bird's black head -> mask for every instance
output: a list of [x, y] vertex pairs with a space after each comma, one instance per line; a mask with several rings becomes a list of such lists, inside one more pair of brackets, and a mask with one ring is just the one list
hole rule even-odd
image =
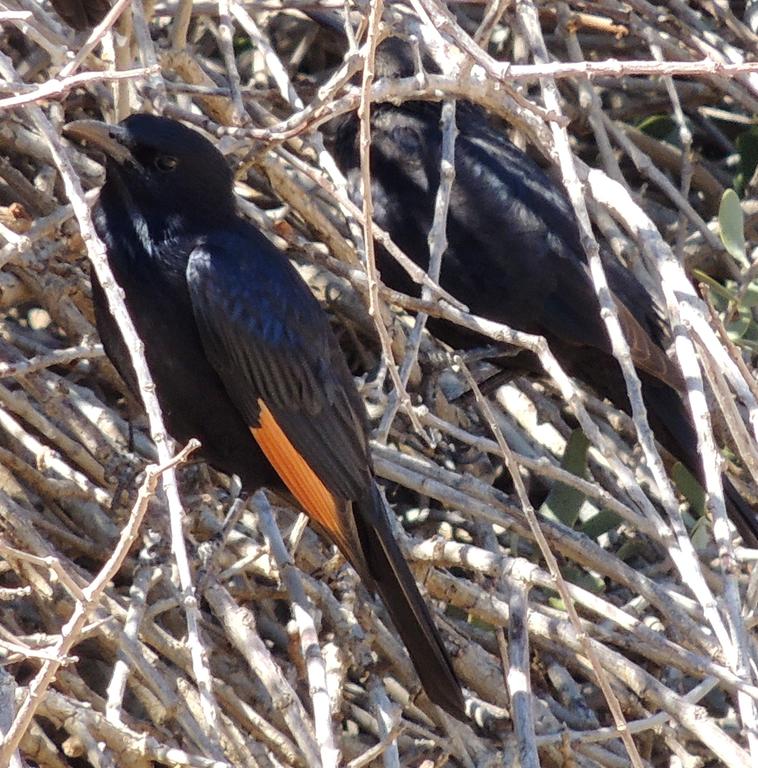
[[232, 173], [222, 154], [201, 134], [171, 119], [147, 114], [135, 114], [115, 126], [93, 121], [77, 121], [66, 126], [65, 133], [69, 138], [85, 142], [106, 155], [106, 181], [102, 193], [103, 204], [124, 207], [124, 214], [143, 218], [157, 236], [204, 229], [222, 224], [224, 219], [235, 214]]

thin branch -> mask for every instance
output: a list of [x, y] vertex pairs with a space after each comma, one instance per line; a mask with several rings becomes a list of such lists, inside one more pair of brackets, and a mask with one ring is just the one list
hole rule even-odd
[[252, 501], [257, 509], [262, 529], [278, 567], [282, 580], [292, 600], [293, 615], [298, 628], [302, 655], [306, 666], [312, 703], [315, 733], [321, 759], [321, 765], [325, 768], [336, 768], [340, 761], [340, 753], [337, 747], [332, 729], [330, 705], [326, 679], [326, 673], [315, 624], [312, 617], [313, 607], [306, 595], [296, 569], [285, 547], [267, 499], [263, 491], [257, 491]]
[[75, 87], [102, 82], [127, 80], [142, 78], [160, 71], [157, 67], [145, 67], [115, 72], [86, 72], [61, 78], [57, 78], [46, 81], [43, 85], [15, 96], [0, 99], [0, 109], [11, 109], [26, 104], [62, 96]]
[[363, 244], [365, 251], [368, 280], [369, 314], [373, 319], [382, 346], [383, 362], [387, 367], [397, 396], [415, 429], [421, 435], [425, 435], [423, 428], [414, 415], [411, 401], [395, 364], [391, 340], [388, 334], [383, 315], [378, 289], [379, 278], [376, 266], [373, 226], [373, 207], [370, 165], [371, 129], [370, 106], [370, 94], [374, 73], [374, 63], [376, 48], [379, 42], [379, 28], [383, 7], [383, 0], [370, 0], [367, 41], [364, 47], [364, 66], [361, 85], [361, 97], [358, 113], [360, 128], [361, 179], [362, 183]]
[[61, 662], [79, 640], [92, 612], [97, 606], [106, 588], [120, 568], [138, 534], [140, 526], [148, 508], [148, 502], [154, 496], [159, 481], [164, 474], [186, 460], [190, 453], [198, 447], [197, 441], [192, 441], [164, 465], [146, 467], [146, 475], [129, 518], [110, 557], [90, 584], [82, 590], [71, 617], [61, 631], [60, 637], [53, 650], [55, 658], [45, 661], [29, 685], [27, 695], [20, 707], [12, 724], [6, 731], [0, 744], [0, 764], [8, 764], [22, 737], [33, 718], [46, 690], [52, 681]]
[[[446, 233], [450, 196], [455, 178], [455, 142], [457, 135], [455, 119], [456, 105], [454, 99], [443, 102], [441, 113], [441, 124], [442, 140], [440, 164], [440, 182], [435, 200], [433, 223], [428, 235], [429, 253], [429, 266], [426, 272], [435, 284], [439, 284], [443, 256], [447, 248], [447, 237]], [[421, 339], [428, 316], [425, 312], [419, 312], [416, 317], [415, 323], [407, 342], [406, 353], [399, 372], [403, 385], [407, 386], [413, 367], [417, 362]], [[377, 439], [385, 443], [400, 403], [398, 392], [394, 391], [388, 403], [377, 432]], [[425, 301], [432, 301], [432, 296], [428, 287], [423, 287], [421, 299]]]

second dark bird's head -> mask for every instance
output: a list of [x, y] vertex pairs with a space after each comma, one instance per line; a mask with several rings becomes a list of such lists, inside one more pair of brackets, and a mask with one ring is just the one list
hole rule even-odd
[[196, 131], [168, 118], [145, 114], [134, 114], [116, 125], [87, 120], [70, 123], [64, 129], [65, 135], [103, 153], [106, 157], [106, 181], [102, 194], [106, 198], [117, 202], [120, 207], [149, 221], [172, 222], [172, 227], [206, 229], [223, 223], [224, 218], [234, 215], [236, 210], [233, 193], [233, 175], [224, 157], [213, 144]]

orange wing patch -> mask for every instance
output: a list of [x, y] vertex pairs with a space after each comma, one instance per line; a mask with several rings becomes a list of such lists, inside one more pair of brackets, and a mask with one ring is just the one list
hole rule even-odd
[[258, 403], [260, 410], [260, 427], [249, 429], [265, 455], [288, 489], [307, 513], [332, 539], [345, 554], [350, 553], [353, 548], [350, 543], [350, 536], [345, 530], [337, 501], [292, 444], [263, 401], [259, 399]]

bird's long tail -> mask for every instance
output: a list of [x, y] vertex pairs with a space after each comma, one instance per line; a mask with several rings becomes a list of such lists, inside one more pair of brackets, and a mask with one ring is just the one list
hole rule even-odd
[[[644, 399], [649, 412], [650, 421], [657, 438], [670, 452], [686, 466], [701, 483], [703, 482], [702, 462], [698, 452], [696, 434], [692, 421], [679, 393], [647, 374], [642, 373], [641, 377]], [[746, 545], [752, 547], [758, 546], [758, 510], [743, 498], [728, 478], [724, 475], [723, 484], [727, 514], [743, 538]]]
[[388, 520], [386, 508], [377, 488], [373, 486], [369, 497], [358, 504], [356, 520], [371, 578], [389, 613], [408, 651], [425, 690], [431, 700], [459, 720], [465, 719], [464, 701], [460, 685], [447, 652], [432, 619], [428, 606], [420, 593], [415, 580], [397, 543]]
[[744, 499], [729, 479], [724, 475], [723, 485], [727, 514], [741, 535], [746, 545], [753, 548], [758, 548], [758, 510]]

